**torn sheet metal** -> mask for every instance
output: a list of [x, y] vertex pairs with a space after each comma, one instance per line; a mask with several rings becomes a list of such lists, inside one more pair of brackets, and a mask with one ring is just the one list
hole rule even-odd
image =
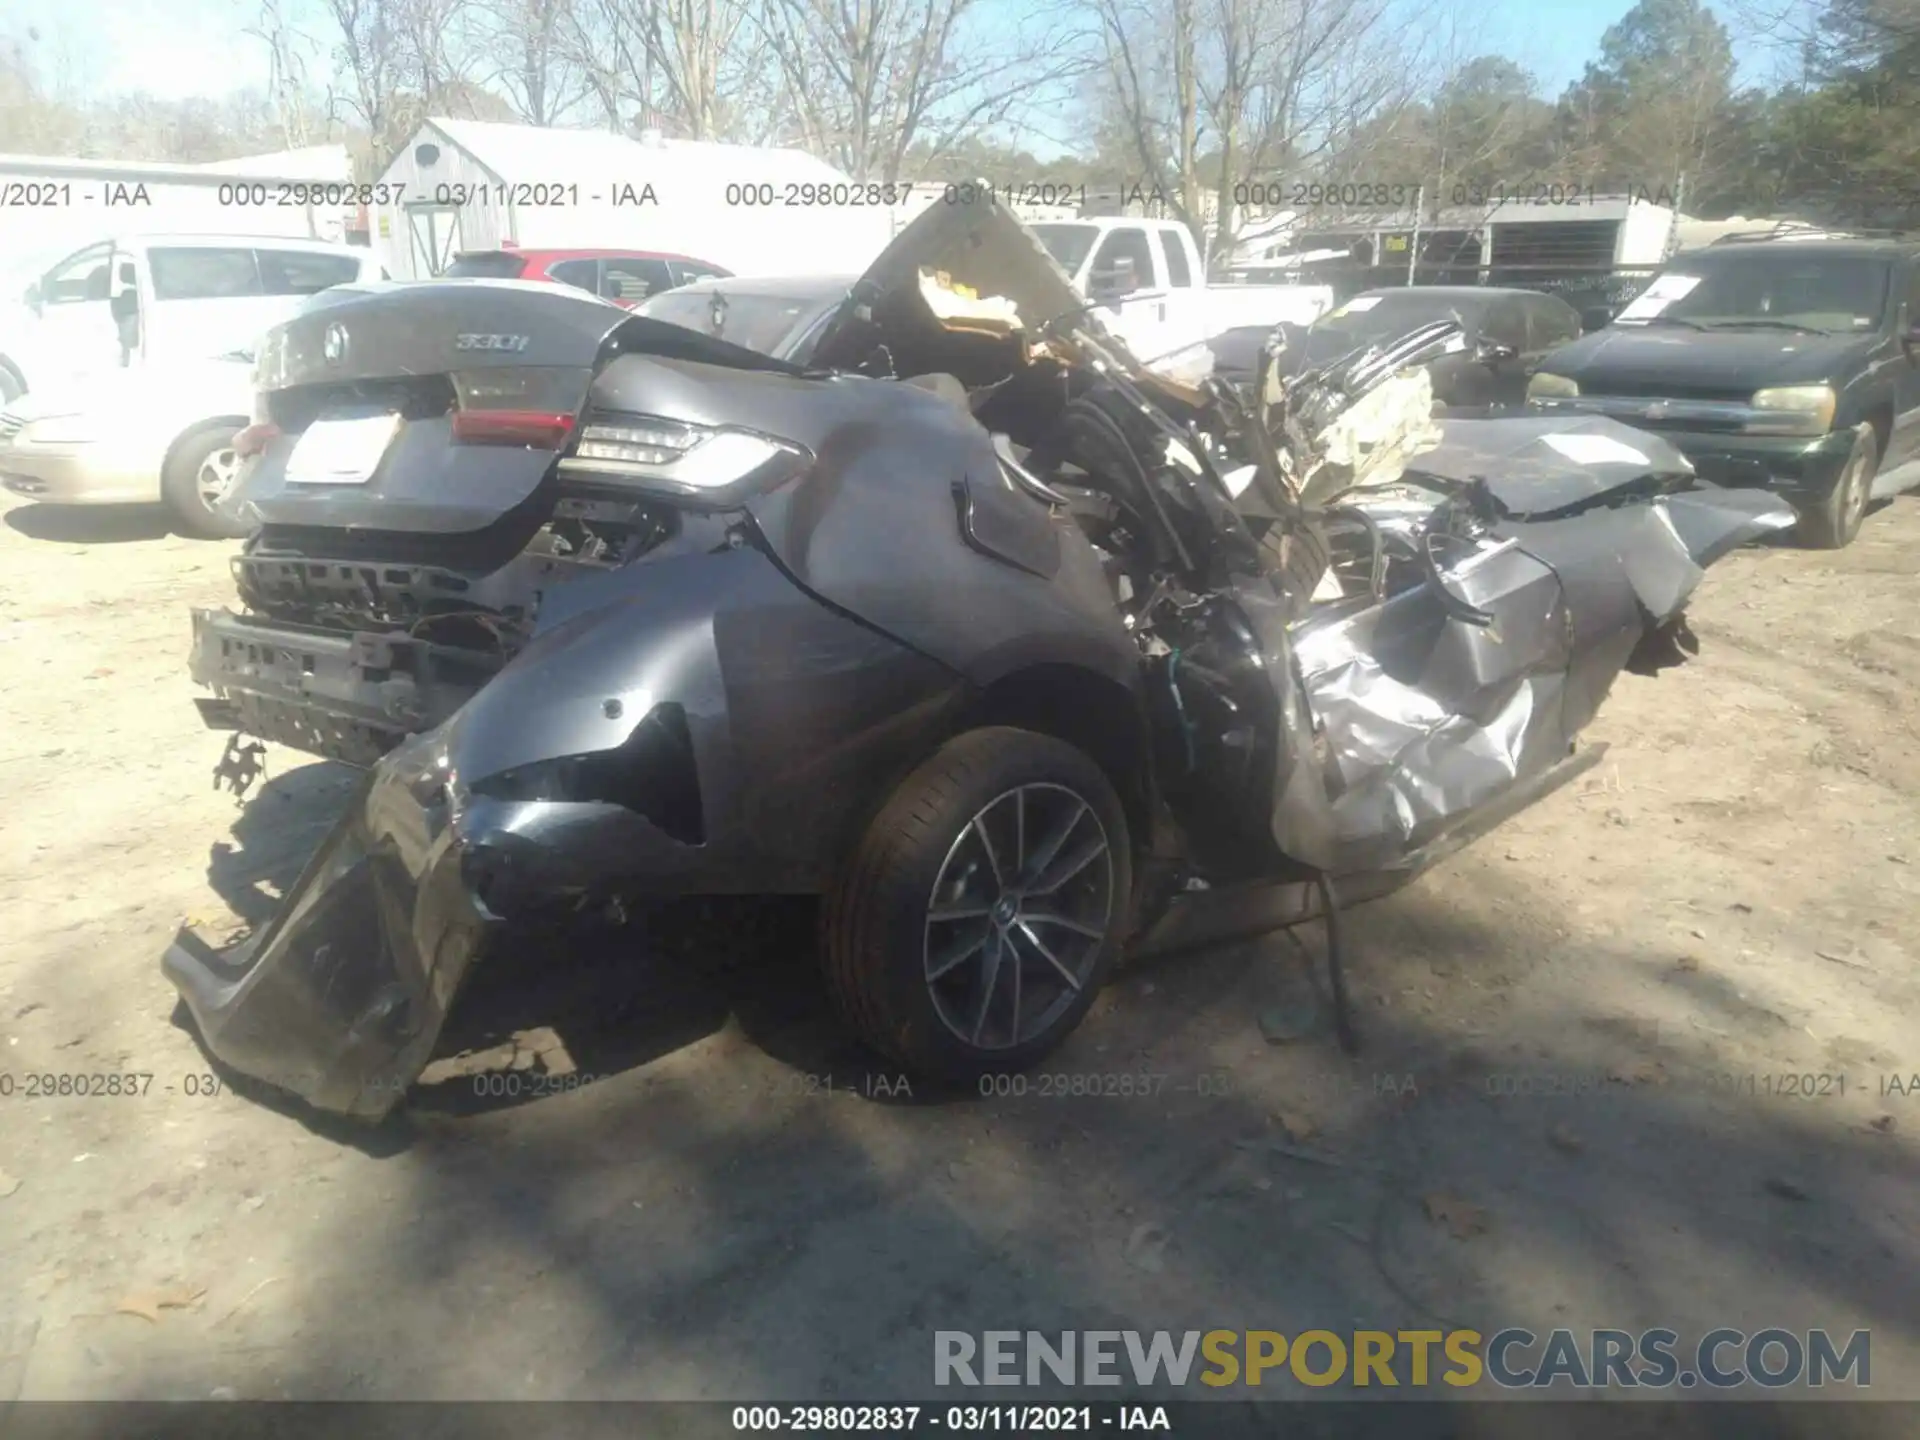
[[[1652, 627], [1676, 621], [1711, 561], [1740, 543], [1792, 527], [1792, 511], [1778, 500], [1749, 492], [1696, 490], [1540, 522], [1497, 524], [1465, 555], [1439, 572], [1452, 595], [1492, 617], [1484, 627], [1448, 616], [1421, 584], [1355, 614], [1302, 624], [1294, 640], [1301, 676], [1328, 753], [1328, 779], [1344, 872], [1388, 867], [1516, 786], [1562, 761]], [[1528, 504], [1607, 493], [1600, 472], [1613, 471], [1615, 497], [1631, 494], [1648, 470], [1607, 459], [1562, 470], [1532, 455], [1543, 432], [1515, 432], [1515, 421], [1458, 423], [1504, 427], [1463, 444], [1453, 425], [1447, 428], [1456, 453], [1504, 449], [1523, 455], [1517, 478], [1496, 460], [1479, 473], [1491, 489]], [[1406, 528], [1414, 516], [1408, 493], [1381, 494], [1378, 524]]]
[[1496, 797], [1521, 776], [1567, 754], [1570, 737], [1559, 722], [1562, 693], [1571, 662], [1571, 627], [1564, 595], [1552, 569], [1519, 548], [1496, 543], [1447, 575], [1448, 586], [1469, 603], [1495, 614], [1495, 623], [1483, 629], [1448, 619], [1419, 587], [1337, 623], [1305, 627], [1296, 640], [1296, 653], [1314, 716], [1327, 740], [1341, 871], [1382, 866], [1431, 837], [1448, 821]]

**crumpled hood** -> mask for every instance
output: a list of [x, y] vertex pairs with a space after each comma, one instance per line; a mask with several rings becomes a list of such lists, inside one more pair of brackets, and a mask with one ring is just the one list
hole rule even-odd
[[[997, 296], [1012, 301], [1029, 336], [1043, 323], [1069, 316], [1136, 372], [1143, 368], [1121, 340], [1103, 324], [1092, 306], [1041, 242], [1010, 209], [993, 198], [989, 184], [958, 188], [953, 203], [939, 202], [927, 207], [894, 238], [862, 275], [853, 292], [855, 305], [918, 286], [921, 271], [942, 273], [986, 298]], [[854, 364], [864, 357], [842, 351], [851, 309], [824, 335], [815, 353], [815, 362], [827, 368]]]
[[1517, 515], [1544, 515], [1578, 506], [1609, 493], [1640, 486], [1663, 490], [1689, 485], [1695, 471], [1684, 455], [1661, 437], [1603, 417], [1519, 416], [1489, 419], [1447, 419], [1439, 423], [1439, 442], [1407, 463], [1408, 471], [1461, 485], [1479, 482], [1507, 512]]

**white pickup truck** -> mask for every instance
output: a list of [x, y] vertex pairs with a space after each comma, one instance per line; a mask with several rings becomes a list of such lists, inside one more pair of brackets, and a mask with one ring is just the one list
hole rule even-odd
[[1150, 362], [1204, 342], [1230, 328], [1284, 323], [1309, 324], [1334, 306], [1331, 287], [1307, 285], [1209, 285], [1191, 232], [1181, 223], [1118, 216], [1032, 223], [1028, 225], [1090, 302], [1101, 304], [1101, 318], [1145, 361]]

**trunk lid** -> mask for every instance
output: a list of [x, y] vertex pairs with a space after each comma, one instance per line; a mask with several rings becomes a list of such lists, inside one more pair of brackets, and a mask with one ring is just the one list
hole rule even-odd
[[[585, 402], [594, 366], [609, 335], [628, 318], [616, 308], [560, 287], [513, 281], [460, 280], [419, 285], [380, 283], [331, 289], [262, 338], [256, 367], [257, 419], [277, 427], [241, 481], [235, 500], [249, 520], [272, 527], [452, 533], [482, 530], [528, 501], [546, 476]], [[295, 457], [314, 425], [397, 416], [384, 442], [370, 435], [354, 463], [318, 480]]]
[[[599, 364], [622, 348], [793, 373], [778, 362], [623, 310], [570, 287], [539, 282], [463, 279], [420, 283], [382, 282], [329, 289], [262, 339], [255, 373], [257, 421], [269, 426], [237, 489], [235, 502], [248, 521], [275, 530], [448, 535], [483, 531], [515, 513], [539, 509], [537, 493], [574, 432]], [[317, 422], [330, 427], [332, 458], [315, 465], [316, 445], [296, 453]], [[345, 423], [365, 421], [360, 435], [341, 435]]]

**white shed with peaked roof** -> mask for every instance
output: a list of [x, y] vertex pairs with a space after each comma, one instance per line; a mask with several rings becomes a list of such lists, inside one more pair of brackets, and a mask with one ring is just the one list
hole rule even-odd
[[662, 139], [638, 140], [607, 132], [437, 118], [425, 121], [375, 185], [371, 242], [395, 278], [424, 278], [440, 273], [456, 253], [502, 248], [608, 248], [670, 251], [702, 259], [744, 275], [856, 271], [883, 247], [892, 234], [886, 197], [803, 151]]

